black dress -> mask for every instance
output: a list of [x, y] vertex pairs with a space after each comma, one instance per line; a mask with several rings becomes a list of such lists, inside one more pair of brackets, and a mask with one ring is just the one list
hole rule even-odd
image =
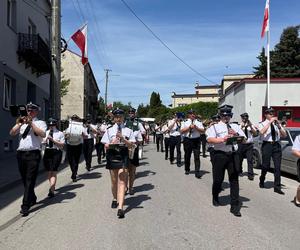
[[115, 169], [128, 168], [129, 162], [128, 148], [127, 147], [122, 145], [123, 146], [119, 146], [111, 147], [107, 150], [106, 156], [107, 160], [106, 169]]
[[62, 158], [62, 151], [57, 149], [51, 148], [46, 148], [45, 151], [43, 159], [44, 166], [47, 171], [58, 171], [58, 166], [59, 168]]

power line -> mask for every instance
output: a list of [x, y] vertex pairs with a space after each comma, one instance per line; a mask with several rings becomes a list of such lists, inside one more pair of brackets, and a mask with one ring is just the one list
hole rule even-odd
[[48, 17], [50, 14], [50, 13], [38, 6], [35, 6], [25, 0], [23, 0], [23, 2], [39, 13], [44, 16]]
[[204, 79], [211, 83], [215, 83], [209, 79], [195, 69], [187, 63], [172, 50], [165, 42], [160, 39], [144, 21], [140, 18], [137, 15], [134, 11], [125, 1], [126, 0], [120, 0], [134, 16], [140, 21], [153, 36], [166, 48], [180, 61], [191, 70], [198, 75]]

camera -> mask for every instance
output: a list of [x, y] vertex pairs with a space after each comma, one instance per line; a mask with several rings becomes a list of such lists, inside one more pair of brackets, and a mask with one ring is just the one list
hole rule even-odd
[[[27, 110], [26, 105], [11, 105], [10, 108], [10, 112], [13, 118], [14, 117], [25, 117], [29, 114], [27, 114]], [[21, 118], [20, 122], [23, 122]]]

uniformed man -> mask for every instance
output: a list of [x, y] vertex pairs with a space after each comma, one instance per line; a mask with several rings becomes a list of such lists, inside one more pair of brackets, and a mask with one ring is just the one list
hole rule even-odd
[[168, 122], [168, 129], [170, 132], [170, 163], [173, 164], [174, 162], [174, 151], [176, 147], [177, 157], [177, 166], [180, 167], [181, 167], [181, 132], [180, 134], [181, 124], [184, 116], [183, 113], [177, 112], [179, 113], [176, 113], [173, 119]]
[[249, 117], [248, 113], [244, 113], [240, 115], [242, 120], [242, 122], [239, 127], [243, 130], [246, 136], [246, 141], [242, 142], [244, 143], [239, 144], [239, 151], [241, 159], [240, 164], [240, 172], [242, 175], [243, 171], [242, 167], [243, 161], [244, 157], [245, 158], [247, 159], [248, 169], [248, 179], [252, 181], [254, 180], [253, 163], [253, 139], [257, 134], [257, 130], [255, 126], [253, 125], [249, 119]]
[[168, 121], [162, 126], [162, 130], [164, 137], [164, 142], [165, 156], [165, 160], [168, 160], [168, 158], [170, 147], [170, 135], [168, 127]]
[[72, 173], [71, 178], [75, 183], [77, 180], [77, 175], [80, 157], [82, 152], [83, 136], [83, 132], [84, 128], [80, 118], [75, 114], [71, 117], [71, 121], [69, 124], [68, 128], [64, 131], [66, 140], [67, 142], [67, 157], [70, 165], [71, 171]]
[[[207, 129], [216, 124], [219, 123], [220, 119], [220, 118], [219, 114], [217, 114], [212, 116], [211, 117], [211, 118]], [[214, 150], [214, 145], [209, 143], [208, 144], [208, 150], [207, 150], [210, 154], [210, 161], [212, 161], [213, 154]]]
[[93, 124], [92, 123], [91, 115], [89, 114], [88, 114], [85, 120], [84, 128], [83, 133], [83, 152], [86, 164], [86, 168], [89, 172], [91, 170], [92, 154], [92, 153], [94, 149], [94, 144], [97, 132], [96, 126]]
[[158, 153], [160, 149], [162, 153], [163, 151], [163, 135], [162, 126], [161, 122], [159, 122], [155, 124], [155, 135], [153, 136], [156, 136], [156, 143], [157, 147], [157, 151]]
[[275, 112], [273, 108], [269, 108], [264, 111], [265, 117], [265, 121], [261, 122], [258, 126], [262, 141], [263, 141], [261, 149], [262, 155], [262, 167], [259, 185], [260, 188], [264, 188], [264, 183], [267, 172], [270, 168], [271, 158], [272, 157], [274, 164], [274, 192], [279, 194], [284, 195], [284, 193], [281, 189], [281, 165], [282, 153], [280, 141], [280, 137], [286, 137], [286, 132], [284, 128], [280, 124], [277, 117], [273, 115]]
[[[300, 159], [300, 135], [298, 135], [295, 139], [293, 143], [292, 151], [294, 155]], [[296, 196], [295, 196], [293, 201], [294, 201], [295, 206], [300, 207], [300, 184], [297, 189]]]
[[20, 138], [19, 145], [17, 151], [17, 156], [18, 166], [22, 179], [24, 187], [24, 192], [23, 199], [20, 213], [24, 216], [28, 216], [30, 207], [36, 204], [37, 198], [35, 194], [34, 189], [38, 172], [39, 165], [41, 157], [41, 147], [42, 139], [46, 136], [46, 132], [47, 126], [45, 122], [37, 118], [39, 110], [39, 106], [30, 102], [26, 107], [27, 109], [27, 117], [19, 117], [16, 122], [16, 123], [10, 131], [10, 135], [13, 136], [20, 135], [19, 140]]
[[[236, 159], [237, 144], [227, 145], [230, 141], [229, 139], [234, 142], [241, 138], [240, 136], [246, 137], [244, 133], [237, 124], [230, 124], [230, 120], [233, 114], [232, 111], [233, 106], [225, 105], [219, 108], [219, 114], [221, 118], [221, 121], [206, 130], [208, 144], [209, 143], [214, 145], [214, 153], [212, 159], [213, 183], [212, 189], [213, 201], [213, 206], [219, 206], [219, 195], [224, 177], [225, 170], [227, 169], [228, 175], [229, 177], [230, 187], [231, 207], [230, 212], [239, 217], [241, 216], [240, 210], [239, 191], [238, 173], [239, 163], [239, 159], [240, 158]], [[237, 140], [232, 140], [235, 138]]]
[[204, 132], [204, 128], [202, 122], [201, 122], [196, 119], [196, 115], [194, 111], [192, 109], [187, 112], [188, 116], [188, 118], [184, 123], [183, 121], [181, 129], [180, 131], [184, 138], [183, 141], [184, 148], [185, 174], [188, 175], [190, 171], [190, 162], [192, 152], [194, 154], [195, 172], [195, 177], [197, 178], [201, 178], [200, 169], [200, 134]]
[[105, 121], [102, 120], [101, 116], [98, 116], [96, 122], [96, 128], [97, 132], [96, 137], [96, 142], [95, 146], [97, 153], [97, 158], [98, 164], [101, 164], [102, 156], [105, 157], [104, 143], [103, 145], [101, 142], [101, 140], [108, 126], [107, 126]]

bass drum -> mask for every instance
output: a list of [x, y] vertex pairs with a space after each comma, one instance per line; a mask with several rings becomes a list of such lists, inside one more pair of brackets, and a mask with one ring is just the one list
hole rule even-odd
[[143, 158], [143, 146], [140, 146], [138, 152], [139, 161], [140, 160], [144, 159]]
[[80, 143], [82, 139], [83, 128], [83, 124], [82, 122], [78, 122], [74, 121], [71, 120], [69, 123], [69, 136], [68, 140], [71, 144], [74, 143]]

